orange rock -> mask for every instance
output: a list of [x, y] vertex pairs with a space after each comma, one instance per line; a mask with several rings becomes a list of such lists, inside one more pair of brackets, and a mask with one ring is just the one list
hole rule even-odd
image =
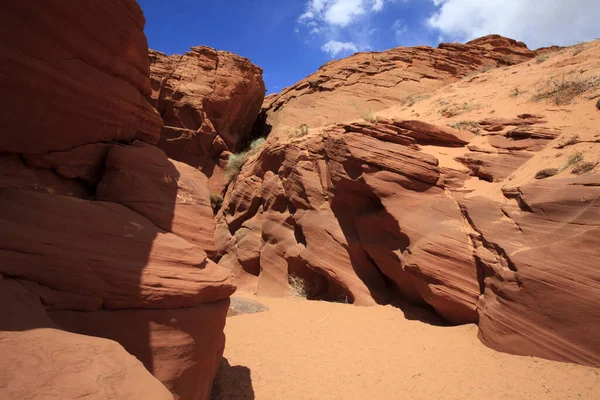
[[70, 333], [60, 329], [47, 315], [39, 298], [12, 279], [0, 279], [0, 362], [1, 377], [0, 397], [4, 399], [39, 398], [73, 398], [106, 399], [107, 395], [114, 398], [135, 400], [140, 398], [168, 400], [173, 398], [166, 388], [144, 368], [141, 362], [129, 354], [118, 344], [110, 340]]
[[165, 125], [159, 145], [170, 157], [201, 169], [210, 178], [214, 176], [217, 181], [214, 186], [220, 190], [225, 184], [218, 167], [221, 154], [226, 151], [235, 152], [246, 146], [261, 107], [265, 93], [265, 86], [262, 77], [262, 70], [247, 59], [228, 52], [218, 51], [208, 47], [193, 47], [183, 55], [168, 56], [156, 51], [150, 50], [152, 89], [152, 98], [163, 119]]
[[0, 62], [3, 66], [3, 100], [0, 109], [1, 130], [0, 151], [16, 153], [39, 153], [68, 149], [90, 143], [105, 141], [128, 141], [135, 138], [154, 143], [158, 141], [162, 124], [159, 115], [145, 97], [151, 95], [146, 37], [143, 32], [144, 16], [135, 0], [119, 0], [117, 4], [90, 2], [72, 8], [55, 1], [40, 4], [29, 2], [16, 3], [6, 8], [0, 18], [0, 36], [11, 39], [4, 42], [0, 54]]
[[322, 66], [316, 73], [285, 89], [280, 94], [268, 96], [263, 106], [267, 116], [267, 124], [272, 126], [274, 132], [295, 128], [302, 124], [315, 127], [355, 120], [362, 117], [370, 118], [371, 113], [402, 103], [410, 105], [419, 96], [428, 96], [442, 86], [485, 68], [510, 65], [532, 59], [536, 56], [525, 44], [496, 35], [490, 35], [465, 44], [453, 43], [441, 43], [437, 49], [425, 46], [396, 48], [382, 52], [359, 53], [344, 59], [330, 62]]
[[432, 307], [448, 320], [458, 323], [477, 321], [475, 306], [479, 293], [475, 262], [469, 242], [469, 232], [464, 226], [459, 205], [437, 185], [440, 177], [437, 159], [420, 151], [416, 142], [435, 143], [451, 147], [467, 143], [459, 138], [461, 132], [417, 122], [381, 121], [376, 124], [349, 124], [328, 128], [319, 134], [288, 142], [267, 142], [264, 149], [244, 167], [234, 186], [228, 193], [217, 226], [217, 245], [222, 256], [220, 263], [234, 271], [241, 287], [262, 295], [281, 296], [289, 292], [288, 275], [294, 275], [305, 280], [307, 297], [366, 305], [388, 302], [397, 289], [413, 301]]

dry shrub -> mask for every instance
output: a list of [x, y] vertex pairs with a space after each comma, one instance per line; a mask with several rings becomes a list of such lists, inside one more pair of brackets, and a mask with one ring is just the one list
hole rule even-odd
[[535, 176], [535, 179], [543, 179], [554, 176], [560, 171], [556, 168], [549, 168], [538, 171]]
[[309, 292], [308, 283], [303, 279], [293, 274], [288, 276], [288, 282], [291, 293], [293, 296], [298, 297], [307, 298]]
[[248, 150], [244, 152], [231, 154], [229, 157], [227, 166], [225, 169], [224, 174], [226, 178], [229, 183], [233, 181], [239, 174], [243, 166], [250, 156], [257, 154], [260, 149], [264, 144], [266, 140], [265, 138], [260, 138], [251, 142]]
[[571, 173], [578, 175], [581, 175], [592, 171], [598, 164], [596, 161], [596, 163], [592, 162], [583, 162], [578, 165], [577, 165], [572, 169]]
[[211, 192], [210, 195], [210, 200], [211, 206], [213, 210], [214, 215], [216, 215], [222, 206], [224, 200], [222, 196], [216, 193]]
[[462, 130], [466, 130], [471, 132], [477, 135], [480, 133], [481, 128], [479, 123], [475, 121], [468, 121], [464, 120], [466, 121], [460, 121], [456, 123], [447, 125], [455, 129]]
[[414, 105], [423, 100], [424, 100], [428, 99], [432, 97], [432, 95], [428, 93], [416, 93], [408, 96], [400, 100], [400, 104], [403, 105], [410, 107], [414, 106]]
[[560, 78], [550, 78], [531, 100], [537, 102], [544, 100], [550, 100], [557, 105], [569, 105], [577, 97], [600, 86], [600, 75], [584, 77], [577, 73], [565, 74]]

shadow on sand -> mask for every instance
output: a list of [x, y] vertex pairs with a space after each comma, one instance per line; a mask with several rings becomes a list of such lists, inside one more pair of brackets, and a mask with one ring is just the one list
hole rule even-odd
[[231, 366], [226, 358], [223, 358], [220, 365], [215, 378], [212, 390], [211, 400], [254, 400], [255, 396], [252, 384], [251, 373], [250, 368], [243, 366]]

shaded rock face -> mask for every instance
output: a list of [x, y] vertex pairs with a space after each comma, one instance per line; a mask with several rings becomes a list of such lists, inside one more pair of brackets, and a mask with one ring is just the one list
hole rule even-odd
[[435, 49], [427, 46], [401, 47], [378, 53], [359, 53], [344, 59], [325, 64], [318, 71], [278, 94], [267, 97], [263, 106], [267, 116], [267, 124], [272, 126], [273, 132], [296, 128], [303, 123], [313, 127], [353, 120], [400, 103], [410, 103], [418, 100], [419, 96], [426, 96], [442, 86], [485, 68], [512, 65], [533, 58], [535, 53], [529, 50], [525, 44], [496, 35], [491, 35], [465, 44], [451, 43], [442, 43]]
[[127, 352], [118, 344], [110, 340], [70, 333], [59, 328], [47, 315], [39, 298], [28, 290], [25, 286], [12, 279], [0, 279], [0, 367], [2, 373], [0, 396], [4, 399], [41, 398], [84, 398], [97, 399], [116, 398], [133, 400], [142, 398], [146, 399], [167, 400], [173, 398], [167, 389], [145, 369], [141, 362]]
[[[70, 8], [53, 1], [40, 5], [36, 2], [7, 6], [1, 17], [2, 50], [0, 54], [2, 90], [5, 96], [0, 109], [0, 150], [13, 153], [41, 153], [71, 148], [101, 141], [141, 139], [151, 143], [157, 142], [160, 136], [160, 117], [146, 99], [151, 93], [146, 40], [143, 29], [145, 22], [142, 12], [134, 0], [123, 0], [119, 2], [98, 4], [88, 1]], [[52, 136], [49, 131], [61, 132]]]
[[[230, 296], [235, 291], [230, 271], [209, 260], [207, 252], [214, 253], [214, 225], [206, 175], [191, 166], [169, 159], [163, 151], [153, 145], [159, 141], [162, 124], [160, 115], [152, 106], [148, 55], [142, 11], [134, 0], [119, 0], [110, 2], [84, 2], [75, 9], [65, 2], [23, 3], [7, 5], [3, 15], [2, 73], [0, 81], [10, 98], [3, 103], [0, 148], [0, 258], [1, 294], [11, 297], [0, 302], [6, 317], [1, 317], [3, 363], [10, 362], [8, 385], [0, 383], [0, 388], [20, 397], [89, 396], [96, 398], [156, 398], [207, 399], [225, 344], [223, 332]], [[53, 365], [17, 360], [20, 351], [44, 358], [48, 354], [61, 354]], [[171, 391], [172, 395], [137, 362], [135, 358]], [[60, 374], [68, 372], [70, 383]]]
[[312, 130], [306, 137], [287, 140], [269, 140], [260, 153], [248, 161], [227, 194], [217, 222], [216, 241], [220, 264], [232, 270], [241, 289], [269, 296], [282, 296], [300, 285], [308, 298], [368, 305], [393, 301], [399, 297], [432, 309], [450, 323], [479, 323], [481, 340], [498, 350], [590, 365], [600, 365], [600, 345], [594, 331], [600, 324], [598, 258], [595, 249], [600, 224], [598, 207], [600, 182], [597, 173], [552, 180], [505, 187], [499, 198], [474, 196], [463, 189], [465, 180], [482, 175], [471, 168], [463, 171], [443, 168], [435, 154], [446, 154], [452, 149], [462, 149], [463, 155], [455, 160], [472, 166], [465, 160], [487, 155], [495, 164], [484, 172], [497, 181], [519, 168], [557, 135], [553, 130], [535, 125], [542, 117], [522, 115], [512, 120], [487, 121], [503, 127], [476, 139], [487, 140], [494, 151], [469, 150], [475, 138], [471, 133], [414, 121], [379, 120], [378, 124], [354, 123]]
[[261, 107], [265, 93], [265, 86], [262, 77], [262, 70], [247, 59], [228, 52], [218, 51], [208, 47], [195, 47], [183, 55], [168, 56], [150, 49], [152, 95], [153, 103], [162, 116], [164, 123], [159, 146], [172, 158], [200, 169], [214, 182], [214, 187], [222, 189], [224, 182], [220, 168], [224, 167], [229, 152], [236, 152], [246, 146]]

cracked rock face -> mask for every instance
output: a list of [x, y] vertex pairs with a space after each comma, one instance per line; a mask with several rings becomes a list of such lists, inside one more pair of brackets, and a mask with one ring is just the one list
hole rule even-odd
[[[500, 180], [530, 159], [557, 134], [549, 128], [525, 128], [531, 116], [518, 116], [518, 128], [510, 121], [492, 121], [503, 126], [488, 136], [476, 136], [502, 151], [493, 154], [470, 150], [475, 134], [420, 122], [380, 119], [378, 123], [352, 123], [311, 130], [307, 136], [289, 140], [269, 139], [260, 153], [250, 159], [228, 191], [217, 224], [215, 241], [220, 264], [232, 270], [241, 289], [269, 296], [283, 296], [300, 283], [308, 298], [369, 305], [391, 301], [400, 297], [431, 308], [451, 324], [479, 323], [481, 340], [498, 350], [590, 365], [600, 364], [600, 343], [593, 332], [600, 323], [599, 256], [595, 250], [600, 224], [598, 173], [546, 181], [528, 181], [515, 187], [508, 180], [499, 198], [473, 195], [461, 188], [469, 176]], [[456, 160], [467, 166], [467, 170], [452, 170], [441, 166], [437, 155], [461, 150]], [[498, 165], [478, 164], [487, 174], [472, 170], [470, 160], [485, 154]]]
[[224, 51], [217, 51], [208, 47], [194, 47], [183, 55], [168, 56], [150, 49], [150, 62], [153, 103], [163, 117], [164, 125], [158, 146], [165, 151], [170, 158], [186, 163], [203, 171], [211, 179], [211, 186], [219, 193], [225, 184], [221, 169], [226, 165], [229, 153], [242, 150], [248, 141], [265, 95], [265, 87], [262, 77], [262, 70], [243, 57]]

